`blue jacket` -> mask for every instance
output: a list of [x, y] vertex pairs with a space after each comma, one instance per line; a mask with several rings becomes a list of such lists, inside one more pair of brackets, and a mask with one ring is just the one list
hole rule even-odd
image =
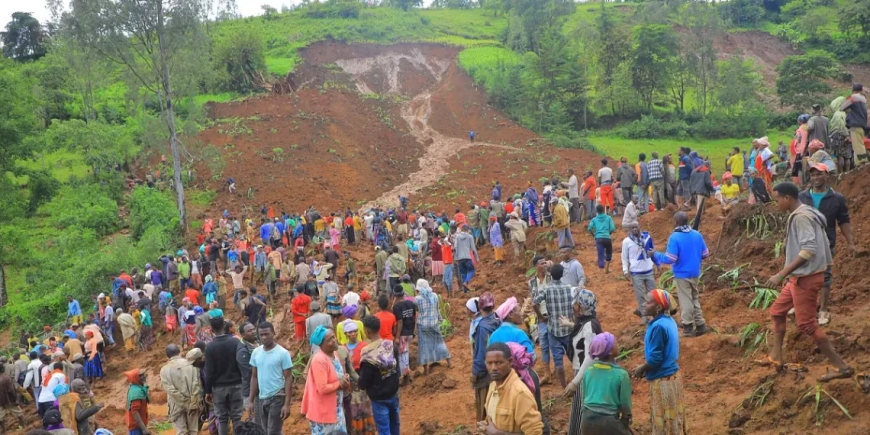
[[499, 326], [499, 321], [494, 312], [482, 318], [478, 324], [472, 337], [473, 341], [472, 345], [473, 355], [473, 366], [472, 371], [475, 376], [482, 377], [488, 373], [485, 362], [486, 352], [490, 336]]
[[671, 264], [673, 269], [674, 277], [683, 279], [698, 278], [700, 275], [701, 263], [702, 259], [707, 258], [709, 254], [707, 246], [702, 235], [697, 230], [690, 230], [689, 232], [675, 231], [669, 238], [666, 253], [655, 252], [654, 259], [662, 264]]
[[534, 345], [526, 332], [510, 322], [504, 322], [490, 335], [488, 345], [495, 343], [507, 343], [512, 342], [525, 346], [529, 355], [534, 355]]
[[270, 239], [271, 231], [273, 226], [272, 224], [267, 222], [260, 227], [260, 235], [261, 239], [268, 240]]
[[679, 158], [681, 164], [679, 167], [679, 172], [678, 176], [679, 180], [688, 180], [691, 174], [694, 169], [694, 164], [692, 160], [689, 156], [685, 155]]
[[650, 368], [645, 377], [649, 381], [670, 376], [678, 371], [679, 347], [678, 329], [675, 321], [671, 317], [661, 313], [649, 323], [644, 342], [644, 354], [646, 362]]
[[596, 239], [610, 239], [612, 233], [616, 231], [616, 228], [612, 218], [608, 214], [603, 213], [595, 216], [590, 222], [587, 228], [592, 233]]

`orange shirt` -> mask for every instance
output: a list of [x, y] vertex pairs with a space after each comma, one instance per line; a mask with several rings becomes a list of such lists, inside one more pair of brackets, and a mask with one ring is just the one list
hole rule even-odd
[[380, 311], [374, 315], [380, 320], [380, 327], [379, 334], [381, 339], [392, 341], [394, 340], [393, 329], [396, 323], [396, 319], [394, 314], [390, 312], [386, 311]]
[[354, 221], [352, 217], [351, 216], [347, 216], [344, 221], [344, 225], [347, 227], [350, 227], [354, 225]]
[[454, 216], [454, 220], [458, 227], [462, 224], [466, 223], [467, 219], [465, 214], [460, 212], [461, 213], [456, 213]]
[[505, 206], [505, 212], [508, 214], [512, 213], [514, 211], [514, 207], [513, 202], [507, 202]]
[[453, 256], [452, 247], [450, 246], [442, 246], [442, 260], [445, 265], [452, 264], [453, 264]]
[[586, 190], [586, 199], [595, 201], [595, 192], [597, 187], [597, 183], [594, 177], [590, 176], [585, 180], [583, 185], [581, 189], [581, 193]]
[[184, 297], [188, 299], [195, 305], [199, 305], [198, 299], [200, 294], [200, 292], [195, 289], [191, 288], [187, 288], [184, 293]]
[[[306, 320], [306, 315], [310, 310], [311, 299], [307, 294], [302, 293], [296, 295], [293, 299], [291, 303], [292, 314], [294, 322], [302, 322]], [[300, 313], [306, 313], [304, 314], [298, 314]]]

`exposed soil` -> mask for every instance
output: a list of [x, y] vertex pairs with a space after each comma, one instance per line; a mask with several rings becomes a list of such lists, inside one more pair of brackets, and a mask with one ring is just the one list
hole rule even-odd
[[[508, 193], [523, 190], [530, 180], [540, 187], [539, 178], [564, 175], [568, 166], [580, 171], [597, 166], [600, 157], [582, 150], [554, 149], [485, 104], [485, 97], [454, 63], [455, 49], [428, 45], [374, 46], [321, 43], [304, 51], [306, 62], [292, 78], [300, 87], [298, 94], [270, 96], [212, 107], [214, 119], [242, 118], [245, 128], [226, 120], [200, 134], [200, 141], [218, 146], [227, 162], [225, 176], [235, 176], [241, 193], [253, 186], [254, 198], [221, 192], [213, 205], [193, 212], [214, 215], [221, 209], [254, 211], [262, 202], [297, 212], [311, 203], [326, 211], [357, 207], [375, 200], [394, 204], [397, 193], [409, 194], [412, 207], [451, 212], [488, 198], [492, 183], [499, 179]], [[749, 323], [769, 324], [767, 312], [747, 308], [754, 295], [748, 285], [763, 281], [781, 267], [783, 259], [774, 257], [774, 247], [783, 236], [777, 227], [765, 238], [747, 236], [744, 221], [757, 211], [742, 204], [724, 221], [716, 204], [706, 211], [701, 229], [713, 254], [707, 261], [701, 302], [708, 322], [718, 333], [681, 341], [681, 369], [684, 381], [690, 434], [870, 434], [870, 399], [851, 381], [836, 381], [823, 387], [849, 410], [855, 420], [847, 419], [829, 399], [821, 400], [818, 426], [810, 398], [801, 399], [824, 371], [825, 362], [808, 338], [801, 336], [790, 323], [784, 359], [808, 365], [810, 372], [775, 374], [750, 362], [764, 354], [764, 347], [749, 357], [737, 345], [739, 331]], [[468, 381], [471, 363], [464, 299], [451, 299], [450, 319], [457, 331], [446, 339], [455, 367], [436, 366], [432, 374], [418, 377], [401, 391], [402, 433], [439, 434], [468, 434], [474, 427], [473, 394]], [[842, 237], [835, 257], [832, 325], [825, 328], [839, 352], [860, 371], [870, 366], [870, 325], [867, 320], [870, 278], [865, 274], [866, 256], [848, 257]], [[621, 364], [631, 370], [642, 361], [643, 328], [631, 314], [635, 303], [630, 284], [619, 273], [618, 259], [610, 276], [596, 268], [594, 242], [581, 225], [571, 228], [588, 278], [588, 287], [597, 294], [602, 327], [615, 334], [624, 351], [633, 350]], [[116, 349], [109, 351], [108, 378], [95, 389], [98, 400], [109, 405], [96, 416], [98, 423], [116, 432], [123, 432], [123, 403], [126, 387], [120, 372], [135, 366], [149, 367], [151, 391], [159, 392], [158, 372], [165, 359], [161, 349], [171, 338], [161, 336], [151, 352], [128, 357]], [[508, 249], [506, 265], [494, 267], [491, 249], [483, 248], [481, 265], [471, 287], [477, 292], [491, 290], [499, 302], [510, 296], [526, 298], [525, 265]], [[855, 237], [863, 250], [870, 231], [870, 222], [856, 217], [869, 214], [866, 168], [842, 177], [838, 189], [849, 197]], [[570, 399], [562, 398], [558, 386], [543, 387], [544, 409], [556, 433], [566, 433]], [[633, 380], [634, 434], [648, 434], [649, 388], [645, 381]], [[673, 209], [642, 216], [641, 225], [650, 232], [661, 250], [673, 226]], [[345, 247], [358, 262], [361, 277], [371, 277], [374, 252], [370, 245]], [[555, 247], [544, 238], [545, 229], [533, 229], [528, 236], [529, 249], [553, 253]], [[299, 417], [298, 396], [291, 417], [285, 424], [285, 434], [307, 434], [308, 423]], [[281, 342], [287, 344], [291, 332], [281, 309], [286, 298], [273, 308]], [[764, 404], [756, 407], [747, 401], [757, 387], [773, 380]], [[288, 159], [278, 163], [257, 155], [283, 145]], [[717, 278], [724, 272], [744, 263], [737, 285]], [[474, 129], [484, 144], [468, 144], [467, 131]], [[153, 406], [156, 421], [165, 420], [165, 407]], [[613, 236], [618, 242], [626, 236], [620, 228]], [[226, 314], [235, 319], [239, 315], [231, 306]], [[220, 181], [202, 183], [218, 189]], [[764, 213], [776, 214], [771, 205]]]

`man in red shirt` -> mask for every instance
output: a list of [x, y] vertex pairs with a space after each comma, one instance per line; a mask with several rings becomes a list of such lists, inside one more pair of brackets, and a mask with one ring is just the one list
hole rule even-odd
[[379, 334], [381, 339], [390, 341], [394, 341], [394, 335], [397, 322], [395, 315], [389, 310], [389, 297], [385, 294], [380, 294], [377, 299], [379, 310], [380, 311], [374, 315], [380, 320], [380, 329]]
[[291, 295], [293, 298], [291, 302], [291, 309], [292, 317], [295, 327], [295, 340], [298, 342], [304, 339], [306, 335], [306, 329], [305, 322], [310, 311], [311, 299], [308, 295], [303, 292], [296, 293], [295, 296], [291, 290]]
[[596, 215], [593, 213], [595, 204], [596, 196], [597, 183], [593, 175], [592, 171], [586, 171], [586, 178], [581, 188], [581, 197], [583, 198], [585, 207], [583, 211], [585, 212], [585, 217], [582, 217], [581, 220], [590, 220]]
[[467, 218], [465, 214], [461, 212], [462, 211], [458, 208], [455, 209], [454, 220], [455, 222], [457, 227], [461, 227], [463, 224], [467, 223]]
[[189, 288], [185, 290], [184, 294], [184, 298], [190, 299], [188, 300], [195, 305], [200, 305], [198, 299], [200, 295], [200, 292], [193, 288]]
[[121, 270], [120, 273], [119, 278], [127, 283], [129, 287], [133, 288], [133, 282], [131, 276], [127, 274], [125, 270]]
[[409, 233], [408, 222], [408, 213], [403, 209], [396, 214], [396, 229], [395, 229], [397, 237], [407, 238]]

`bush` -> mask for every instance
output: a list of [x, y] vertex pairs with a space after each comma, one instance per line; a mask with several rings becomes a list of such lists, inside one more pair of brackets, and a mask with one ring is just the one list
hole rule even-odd
[[148, 234], [150, 229], [157, 228], [167, 233], [171, 237], [178, 234], [179, 222], [178, 211], [174, 201], [165, 192], [143, 186], [134, 189], [130, 195], [130, 215], [129, 220], [133, 239], [137, 241], [142, 240], [143, 235]]
[[669, 137], [680, 138], [687, 138], [689, 135], [689, 126], [683, 119], [667, 120], [661, 119], [648, 115], [642, 115], [641, 119], [633, 121], [617, 129], [618, 134], [628, 138], [637, 139], [645, 138], [650, 139]]
[[251, 28], [241, 28], [223, 38], [216, 41], [214, 51], [214, 67], [217, 72], [217, 90], [227, 92], [249, 93], [258, 90], [257, 77], [266, 67], [264, 41], [260, 33]]
[[306, 17], [318, 19], [330, 18], [353, 19], [359, 18], [362, 7], [362, 3], [356, 0], [329, 0], [324, 3], [310, 3], [305, 12]]
[[64, 230], [74, 227], [78, 229], [94, 231], [97, 237], [102, 237], [111, 233], [120, 228], [120, 220], [118, 216], [118, 205], [95, 184], [76, 187], [64, 186], [54, 199], [40, 208], [40, 213], [48, 216], [48, 222], [53, 226]]

